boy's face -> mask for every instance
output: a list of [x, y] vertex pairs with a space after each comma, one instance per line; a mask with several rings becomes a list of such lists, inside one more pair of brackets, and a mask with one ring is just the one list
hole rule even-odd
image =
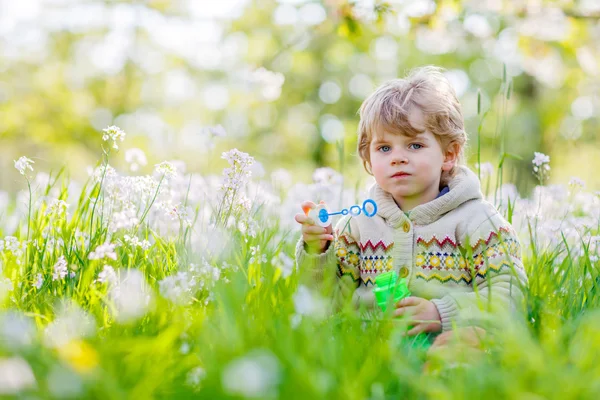
[[[434, 134], [426, 130], [424, 132], [412, 137], [384, 132], [373, 138], [369, 148], [370, 156], [371, 170], [379, 186], [391, 195], [403, 211], [408, 211], [419, 205], [435, 199], [439, 192], [439, 188], [442, 171], [449, 171], [454, 165], [455, 156], [445, 154]], [[409, 115], [409, 120], [412, 126], [420, 130], [424, 128], [423, 116], [421, 110], [415, 109]]]

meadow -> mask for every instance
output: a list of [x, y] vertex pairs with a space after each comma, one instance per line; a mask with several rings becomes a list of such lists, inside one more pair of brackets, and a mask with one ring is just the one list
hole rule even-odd
[[551, 163], [549, 157], [537, 152], [530, 169], [540, 182], [530, 198], [521, 198], [513, 185], [499, 182], [497, 167], [485, 162], [478, 169], [486, 198], [497, 206], [519, 232], [530, 286], [525, 291], [525, 317], [501, 322], [475, 349], [457, 338], [445, 347], [428, 353], [402, 340], [402, 327], [388, 319], [366, 320], [354, 312], [330, 312], [325, 294], [316, 292], [293, 260], [299, 229], [293, 218], [303, 200], [314, 199], [345, 207], [365, 199], [367, 187], [350, 185], [349, 179], [330, 167], [315, 170], [311, 184], [292, 182], [291, 174], [282, 168], [267, 175], [252, 156], [236, 149], [221, 154], [229, 166], [216, 176], [187, 172], [183, 161], [161, 162], [147, 175], [115, 170], [110, 164], [122, 157], [136, 171], [143, 154], [118, 151], [127, 134], [113, 125], [101, 132], [103, 157], [82, 184], [69, 179], [68, 168], [56, 171], [37, 171], [34, 161], [24, 156], [13, 163], [22, 176], [22, 189], [13, 196], [3, 193], [0, 200], [0, 396], [22, 399], [279, 398], [318, 399], [461, 398], [576, 399], [595, 398], [600, 390], [600, 320], [599, 301], [600, 193], [589, 193], [579, 178], [561, 185], [546, 185]]

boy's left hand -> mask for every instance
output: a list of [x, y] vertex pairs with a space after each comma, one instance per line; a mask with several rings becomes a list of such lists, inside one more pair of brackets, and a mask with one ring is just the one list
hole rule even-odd
[[406, 336], [413, 336], [423, 332], [438, 332], [442, 330], [441, 319], [440, 315], [435, 304], [428, 300], [418, 297], [414, 297], [410, 296], [396, 303], [396, 309], [394, 312], [394, 317], [407, 316], [410, 318], [409, 322], [412, 328], [406, 332]]

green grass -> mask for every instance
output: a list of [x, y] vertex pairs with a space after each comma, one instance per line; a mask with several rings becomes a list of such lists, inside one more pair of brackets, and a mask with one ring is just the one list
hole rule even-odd
[[[481, 348], [472, 349], [458, 343], [428, 354], [409, 345], [402, 337], [404, 326], [393, 320], [371, 319], [347, 310], [335, 314], [318, 312], [327, 301], [304, 290], [312, 284], [302, 270], [289, 270], [299, 232], [280, 220], [279, 205], [250, 198], [251, 208], [244, 208], [245, 186], [232, 184], [247, 169], [243, 155], [234, 157], [221, 182], [231, 183], [226, 196], [206, 181], [190, 176], [173, 176], [164, 167], [137, 189], [134, 180], [115, 179], [107, 165], [111, 154], [107, 150], [96, 175], [78, 193], [69, 192], [69, 181], [61, 170], [42, 184], [25, 177], [26, 201], [12, 204], [0, 218], [0, 237], [6, 237], [0, 250], [0, 394], [10, 398], [144, 399], [207, 398], [390, 399], [394, 398], [437, 399], [471, 398], [570, 399], [596, 398], [600, 388], [600, 332], [598, 247], [589, 240], [599, 230], [578, 226], [580, 236], [564, 235], [551, 246], [540, 246], [538, 225], [530, 221], [521, 235], [529, 286], [525, 291], [524, 316], [510, 320], [492, 320]], [[116, 244], [114, 258], [95, 259], [89, 257], [104, 243]], [[67, 214], [49, 211], [51, 198], [71, 202]], [[124, 227], [115, 227], [115, 215], [131, 207], [136, 220], [120, 219]], [[503, 211], [510, 222], [519, 213], [521, 205], [509, 201]], [[592, 209], [575, 208], [563, 218], [595, 216]], [[67, 276], [53, 278], [59, 257], [64, 256]], [[106, 264], [114, 268], [115, 276], [101, 283]], [[148, 246], [133, 245], [127, 237], [148, 242]], [[8, 228], [12, 215], [19, 219], [16, 228]], [[501, 154], [499, 170], [507, 156]], [[175, 287], [189, 289], [174, 294]], [[268, 192], [266, 182], [259, 192]], [[496, 186], [503, 180], [499, 172]]]

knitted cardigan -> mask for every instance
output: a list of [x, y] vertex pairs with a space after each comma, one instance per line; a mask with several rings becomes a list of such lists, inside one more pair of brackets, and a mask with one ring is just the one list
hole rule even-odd
[[338, 221], [334, 230], [334, 241], [323, 254], [309, 254], [301, 237], [296, 248], [296, 261], [303, 275], [313, 287], [323, 288], [328, 280], [334, 287], [337, 300], [351, 296], [355, 307], [366, 307], [376, 311], [376, 303], [372, 292], [375, 277], [382, 272], [393, 270], [406, 279], [412, 295], [432, 300], [440, 313], [443, 332], [453, 327], [477, 324], [487, 313], [512, 311], [519, 303], [528, 280], [522, 264], [520, 246], [516, 232], [491, 203], [484, 201], [477, 176], [468, 167], [461, 167], [455, 177], [450, 180], [448, 193], [413, 209], [408, 216], [398, 207], [391, 195], [375, 183], [369, 191], [369, 197], [375, 200], [378, 206], [378, 214], [370, 218], [362, 214], [356, 217], [345, 216]]

